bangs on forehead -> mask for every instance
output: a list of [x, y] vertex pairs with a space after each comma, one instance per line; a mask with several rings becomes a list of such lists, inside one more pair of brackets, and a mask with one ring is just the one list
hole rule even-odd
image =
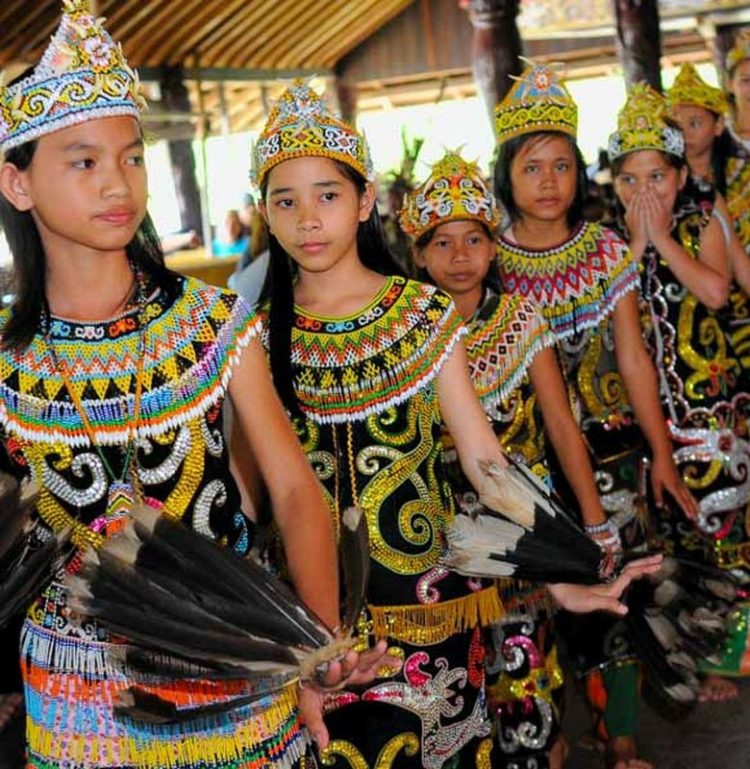
[[574, 154], [570, 138], [563, 134], [558, 132], [545, 132], [543, 133], [537, 133], [529, 135], [518, 150], [518, 156], [522, 155], [526, 156], [555, 140], [561, 140], [564, 144], [567, 152], [572, 158]]

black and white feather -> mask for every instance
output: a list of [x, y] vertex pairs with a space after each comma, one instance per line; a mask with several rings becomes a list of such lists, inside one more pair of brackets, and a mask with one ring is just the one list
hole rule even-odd
[[524, 466], [510, 461], [506, 468], [489, 461], [482, 464], [485, 481], [480, 493], [480, 507], [471, 515], [457, 515], [448, 533], [448, 552], [443, 562], [452, 569], [467, 576], [490, 577], [510, 577], [547, 582], [564, 582], [584, 584], [594, 584], [601, 581], [604, 562], [604, 552], [586, 534], [573, 514], [552, 497], [536, 476]]
[[[65, 577], [70, 605], [85, 617], [93, 617], [115, 634], [131, 642], [115, 648], [130, 668], [149, 676], [206, 680], [239, 679], [258, 683], [257, 693], [191, 709], [182, 709], [135, 685], [121, 697], [119, 712], [134, 718], [159, 722], [179, 722], [239, 707], [282, 687], [296, 679], [314, 680], [325, 672], [327, 663], [345, 653], [352, 641], [335, 639], [334, 634], [287, 586], [252, 559], [244, 558], [146, 506], [136, 505], [124, 530], [97, 549], [84, 552], [79, 573]], [[351, 584], [362, 593], [349, 599], [350, 612], [358, 615], [364, 596], [366, 577], [359, 552], [347, 559], [352, 566]], [[353, 515], [346, 542], [352, 549], [367, 548], [366, 531], [362, 540], [362, 518]]]

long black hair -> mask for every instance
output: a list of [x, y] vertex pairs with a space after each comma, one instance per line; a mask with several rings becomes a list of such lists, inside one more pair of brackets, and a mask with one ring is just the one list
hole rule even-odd
[[[269, 343], [270, 365], [274, 383], [283, 404], [293, 417], [300, 417], [301, 413], [294, 386], [294, 375], [291, 363], [291, 340], [294, 317], [294, 296], [293, 287], [296, 270], [296, 265], [273, 234], [269, 232], [270, 265], [261, 295], [261, 304], [270, 299], [269, 328]], [[358, 226], [356, 241], [358, 256], [365, 267], [384, 275], [403, 275], [386, 242], [377, 208], [373, 206], [369, 218]], [[367, 180], [348, 164], [338, 161], [334, 161], [343, 175], [353, 183], [360, 196], [366, 192]], [[261, 187], [262, 199], [266, 198], [268, 178], [267, 174]]]
[[[40, 332], [45, 292], [46, 256], [38, 229], [30, 211], [19, 211], [0, 193], [0, 222], [13, 257], [13, 280], [15, 296], [10, 312], [10, 316], [2, 331], [2, 340], [0, 344], [4, 349], [23, 350], [30, 344], [36, 333]], [[128, 258], [136, 269], [142, 270], [154, 284], [168, 291], [173, 290], [182, 278], [166, 267], [160, 241], [151, 219], [148, 214], [141, 223], [133, 239], [126, 248]], [[4, 160], [22, 171], [28, 169], [34, 157], [38, 141], [33, 140], [7, 151]]]
[[576, 188], [574, 198], [567, 214], [567, 223], [571, 228], [584, 219], [584, 205], [587, 189], [586, 165], [578, 145], [570, 135], [557, 131], [537, 131], [511, 138], [499, 145], [494, 165], [494, 195], [502, 203], [513, 222], [519, 221], [521, 214], [516, 205], [513, 193], [511, 179], [511, 165], [523, 147], [530, 143], [537, 143], [548, 137], [563, 137], [569, 144], [574, 155], [576, 166]]

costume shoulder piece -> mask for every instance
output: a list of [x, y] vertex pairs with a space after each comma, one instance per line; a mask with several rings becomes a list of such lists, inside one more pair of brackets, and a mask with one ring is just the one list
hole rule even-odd
[[542, 350], [555, 345], [556, 341], [546, 322], [535, 307], [524, 298], [505, 294], [499, 295], [491, 294], [468, 325], [468, 335], [466, 341], [470, 372], [477, 393], [484, 407], [492, 407], [507, 399], [522, 382], [535, 356]]
[[[357, 421], [403, 402], [434, 379], [459, 338], [466, 333], [450, 296], [432, 286], [398, 277], [389, 277], [376, 297], [365, 309], [353, 316], [341, 318], [326, 318], [308, 314], [297, 308], [292, 336], [292, 358], [297, 396], [304, 411], [312, 420], [321, 423]], [[266, 325], [264, 341], [268, 347], [268, 330]]]
[[557, 247], [536, 251], [527, 250], [508, 240], [501, 239], [498, 250], [498, 263], [504, 288], [508, 293], [523, 296], [543, 310], [543, 315], [558, 338], [563, 338], [597, 326], [612, 313], [618, 301], [627, 292], [637, 290], [638, 282], [637, 269], [626, 243], [614, 232], [596, 223], [584, 222], [569, 240]]
[[[222, 399], [240, 350], [257, 333], [259, 322], [247, 304], [233, 292], [208, 286], [191, 278], [181, 281], [174, 297], [156, 289], [148, 299], [142, 400], [140, 410], [139, 434], [144, 437], [162, 434], [206, 412]], [[118, 445], [127, 440], [127, 429], [132, 420], [139, 345], [138, 308], [106, 323], [73, 322], [53, 318], [49, 333], [57, 358], [69, 373], [70, 383], [85, 409], [99, 445]], [[0, 350], [0, 426], [7, 432], [29, 440], [58, 442], [77, 447], [90, 442], [78, 411], [70, 399], [45, 338], [37, 334], [26, 351]], [[0, 325], [7, 319], [7, 311], [0, 316]]]

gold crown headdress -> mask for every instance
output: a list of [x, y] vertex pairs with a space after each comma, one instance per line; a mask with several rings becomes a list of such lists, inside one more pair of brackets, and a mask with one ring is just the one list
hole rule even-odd
[[0, 150], [4, 151], [63, 128], [98, 118], [125, 115], [139, 116], [146, 103], [140, 94], [138, 75], [127, 65], [120, 45], [116, 44], [102, 26], [103, 19], [92, 16], [87, 0], [63, 0], [63, 14], [60, 24], [40, 62], [29, 76], [8, 87], [0, 87]]
[[546, 65], [528, 63], [527, 67], [500, 103], [495, 107], [495, 127], [496, 139], [499, 144], [515, 136], [540, 131], [558, 131], [576, 138], [578, 117], [578, 108], [567, 88], [553, 68]]
[[727, 112], [728, 106], [726, 95], [722, 89], [711, 86], [702, 79], [692, 63], [686, 62], [682, 66], [672, 86], [665, 94], [668, 107], [673, 107], [678, 104], [691, 105], [704, 108], [718, 115], [723, 115]]
[[500, 222], [500, 214], [493, 195], [478, 169], [477, 164], [463, 160], [457, 152], [449, 151], [441, 160], [435, 163], [427, 180], [406, 196], [403, 207], [399, 213], [399, 220], [403, 231], [417, 240], [426, 232], [448, 221], [463, 219], [476, 220], [493, 230]]
[[667, 105], [663, 96], [645, 83], [637, 83], [629, 90], [627, 101], [618, 114], [618, 129], [609, 136], [608, 154], [610, 161], [630, 152], [649, 149], [665, 152], [680, 157], [684, 155], [684, 141], [682, 133], [678, 128], [668, 124], [665, 120]]
[[372, 179], [373, 171], [368, 146], [363, 136], [352, 126], [329, 110], [324, 101], [308, 84], [298, 79], [282, 95], [270, 114], [264, 128], [253, 149], [252, 178], [255, 185], [259, 188], [269, 171], [275, 166], [288, 159], [309, 156], [323, 156], [346, 163], [368, 179]]
[[731, 73], [737, 66], [745, 60], [750, 59], [750, 29], [744, 28], [738, 32], [733, 46], [729, 51], [726, 57], [725, 65], [727, 72]]

